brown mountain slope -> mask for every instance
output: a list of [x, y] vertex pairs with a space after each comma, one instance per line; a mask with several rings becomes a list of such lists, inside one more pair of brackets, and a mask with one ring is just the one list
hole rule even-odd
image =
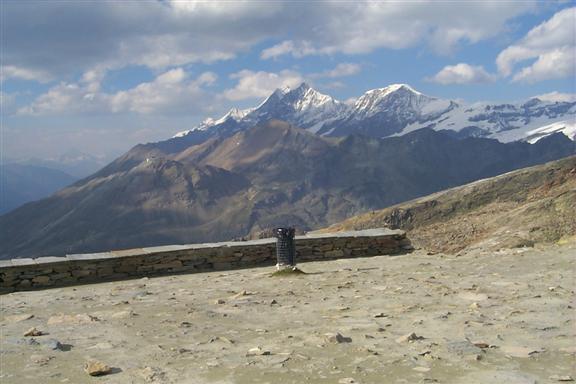
[[409, 236], [415, 245], [436, 252], [457, 252], [466, 248], [486, 247], [492, 249], [526, 246], [532, 246], [534, 243], [576, 239], [576, 155], [564, 159], [512, 172], [495, 177], [478, 181], [384, 209], [356, 216], [322, 230], [327, 231], [359, 229], [386, 226], [403, 229], [409, 231]]
[[178, 151], [158, 144], [139, 145], [98, 172], [45, 199], [24, 206], [0, 217], [0, 258], [8, 258], [95, 252], [111, 249], [225, 240], [257, 234], [274, 227], [289, 225], [305, 230], [321, 228], [352, 216], [516, 169], [564, 157], [576, 152], [575, 143], [562, 134], [551, 135], [532, 144], [518, 142], [505, 144], [492, 140], [476, 138], [458, 140], [442, 132], [424, 129], [403, 136], [380, 140], [357, 136], [338, 139], [325, 139], [282, 122], [273, 120], [227, 137], [219, 138]]

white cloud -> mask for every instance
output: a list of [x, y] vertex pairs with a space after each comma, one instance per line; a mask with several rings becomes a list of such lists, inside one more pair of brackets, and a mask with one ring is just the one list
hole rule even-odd
[[290, 40], [286, 40], [271, 47], [267, 48], [262, 51], [260, 56], [262, 59], [266, 59], [277, 58], [284, 55], [290, 54], [295, 57], [299, 58], [310, 55], [320, 53], [320, 50], [313, 48], [311, 41], [303, 41], [295, 42]]
[[335, 68], [321, 72], [316, 74], [312, 74], [311, 77], [324, 78], [336, 78], [354, 75], [361, 71], [361, 67], [359, 64], [351, 63], [339, 63]]
[[444, 85], [451, 84], [477, 84], [493, 82], [495, 80], [495, 76], [489, 73], [481, 66], [474, 66], [464, 63], [458, 63], [460, 64], [446, 66], [435, 75], [427, 80]]
[[1, 67], [0, 74], [0, 81], [3, 81], [7, 79], [13, 78], [27, 80], [33, 80], [44, 83], [51, 80], [51, 76], [47, 72], [40, 70], [28, 69], [10, 65], [6, 65]]
[[159, 70], [197, 62], [207, 63], [228, 59], [269, 37], [280, 14], [277, 6], [271, 5], [254, 7], [250, 2], [209, 1], [192, 2], [178, 1], [116, 2], [87, 0], [75, 2], [46, 2], [41, 0], [7, 2], [3, 7], [3, 36], [9, 36], [9, 42], [4, 41], [3, 64], [17, 69], [22, 76], [32, 77], [32, 73], [46, 73], [53, 77], [63, 79], [95, 68], [116, 69], [132, 65], [142, 65]]
[[[502, 51], [498, 56], [496, 61], [500, 74], [507, 76], [513, 75], [512, 80], [530, 83], [549, 79], [570, 77], [576, 75], [576, 54], [576, 35], [574, 27], [576, 20], [576, 8], [572, 7], [557, 12], [553, 17], [530, 30], [523, 39]], [[532, 59], [533, 63], [514, 73], [516, 64]]]
[[[496, 36], [507, 28], [507, 22], [514, 17], [534, 9], [536, 3], [532, 1], [498, 3], [494, 2], [468, 2], [464, 3], [444, 2], [373, 2], [369, 1], [347, 2], [334, 1], [306, 7], [302, 7], [297, 24], [299, 28], [292, 31], [292, 38], [265, 49], [261, 53], [261, 58], [266, 59], [277, 58], [283, 55], [301, 56], [338, 53], [355, 54], [367, 53], [379, 48], [403, 49], [425, 42], [437, 53], [448, 54], [461, 43], [473, 43]], [[292, 20], [289, 13], [287, 19]]]
[[243, 70], [229, 76], [234, 79], [238, 79], [238, 82], [234, 88], [229, 89], [224, 92], [224, 97], [230, 100], [241, 100], [255, 98], [260, 98], [268, 96], [277, 88], [294, 87], [303, 82], [302, 76], [297, 72], [289, 70], [284, 70], [278, 73], [274, 73], [261, 71], [256, 72], [248, 70]]
[[510, 2], [467, 2], [463, 4], [448, 2], [380, 2], [368, 1], [346, 2], [338, 1], [302, 2], [295, 6], [291, 0], [280, 0], [266, 3], [251, 1], [190, 1], [176, 0], [148, 1], [143, 3], [98, 1], [52, 2], [48, 4], [44, 0], [8, 1], [3, 8], [5, 15], [3, 29], [10, 38], [3, 55], [3, 64], [18, 69], [19, 76], [44, 80], [46, 74], [62, 80], [94, 68], [117, 69], [132, 65], [142, 65], [161, 70], [197, 62], [211, 62], [230, 59], [258, 44], [271, 40], [282, 42], [262, 51], [261, 58], [268, 59], [290, 54], [299, 57], [308, 55], [341, 53], [350, 54], [366, 53], [381, 48], [401, 49], [424, 43], [441, 53], [449, 52], [459, 44], [477, 41], [495, 36], [506, 29], [509, 20], [534, 8], [534, 1]]
[[518, 81], [532, 83], [545, 80], [559, 78], [564, 78], [576, 76], [576, 46], [571, 47], [567, 46], [539, 54], [537, 60], [532, 65], [523, 68], [513, 76], [513, 81], [518, 82]]
[[142, 83], [133, 88], [115, 93], [100, 92], [100, 82], [103, 76], [101, 73], [87, 72], [79, 83], [67, 83], [63, 82], [53, 87], [34, 101], [29, 105], [19, 109], [18, 113], [24, 115], [34, 115], [100, 113], [122, 113], [131, 112], [143, 114], [157, 113], [161, 114], [186, 112], [191, 114], [209, 106], [209, 97], [203, 87], [213, 84], [217, 77], [213, 72], [206, 72], [194, 79], [190, 79], [188, 73], [179, 67], [160, 74], [153, 81]]

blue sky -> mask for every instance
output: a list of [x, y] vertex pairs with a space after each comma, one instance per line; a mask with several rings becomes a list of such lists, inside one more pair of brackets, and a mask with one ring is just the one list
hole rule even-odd
[[407, 83], [427, 95], [470, 102], [481, 101], [512, 102], [554, 92], [565, 98], [576, 92], [575, 67], [576, 12], [572, 1], [468, 1], [360, 2], [325, 1], [313, 2], [289, 1], [123, 1], [29, 1], [6, 0], [1, 2], [2, 20], [2, 72], [0, 78], [2, 102], [2, 157], [7, 158], [30, 157], [54, 157], [73, 149], [109, 157], [118, 155], [138, 143], [170, 138], [175, 132], [190, 128], [208, 116], [218, 117], [232, 107], [248, 107], [256, 105], [278, 86], [295, 86], [305, 80], [319, 90], [341, 100], [353, 99], [368, 90], [394, 83]]

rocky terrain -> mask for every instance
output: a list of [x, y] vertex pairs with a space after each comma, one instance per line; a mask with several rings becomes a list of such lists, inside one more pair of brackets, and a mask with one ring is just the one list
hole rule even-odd
[[496, 250], [502, 248], [532, 246], [536, 243], [551, 243], [576, 239], [576, 155], [542, 165], [511, 172], [500, 176], [476, 182], [380, 210], [353, 217], [326, 229], [327, 232], [385, 226], [407, 230], [409, 237], [414, 244], [435, 252], [457, 252], [463, 249], [483, 248]]
[[574, 305], [576, 246], [568, 245], [489, 251], [477, 250], [456, 255], [416, 253], [400, 256], [382, 256], [300, 264], [305, 274], [271, 277], [273, 267], [134, 280], [3, 295], [0, 311], [0, 382], [7, 384], [36, 383], [230, 383], [245, 384], [268, 383], [428, 383], [479, 384], [492, 383], [525, 384], [568, 382], [576, 378]]
[[344, 138], [325, 138], [278, 120], [273, 120], [224, 138], [215, 138], [176, 152], [170, 147], [162, 149], [155, 145], [139, 145], [98, 172], [45, 199], [27, 205], [0, 217], [0, 258], [55, 256], [67, 253], [85, 253], [148, 246], [229, 240], [279, 226], [291, 225], [303, 230], [321, 228], [349, 217], [483, 178], [571, 155], [576, 152], [576, 143], [559, 132], [531, 144], [525, 142], [501, 143], [492, 139], [477, 138], [457, 139], [446, 133], [424, 128], [399, 137], [380, 139], [352, 135]]

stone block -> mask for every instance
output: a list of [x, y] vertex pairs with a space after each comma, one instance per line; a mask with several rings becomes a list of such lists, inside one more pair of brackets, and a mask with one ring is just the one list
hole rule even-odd
[[17, 285], [19, 287], [26, 288], [31, 286], [32, 285], [31, 281], [27, 279], [23, 279], [22, 281], [21, 279]]
[[344, 256], [344, 252], [341, 250], [333, 250], [325, 253], [325, 256], [331, 258], [339, 258]]
[[39, 275], [41, 276], [37, 276], [32, 279], [32, 283], [37, 284], [46, 284], [51, 282], [51, 278], [49, 276]]
[[76, 277], [80, 277], [87, 276], [93, 273], [94, 272], [90, 270], [86, 270], [80, 269], [78, 270], [72, 270], [71, 272], [72, 276]]
[[182, 267], [182, 262], [178, 260], [176, 260], [168, 263], [158, 264], [154, 264], [153, 267], [154, 270], [158, 270], [174, 268]]
[[323, 252], [329, 251], [333, 249], [334, 247], [332, 243], [327, 243], [329, 244], [324, 244], [318, 247], [319, 250]]
[[59, 273], [50, 275], [50, 278], [53, 280], [61, 280], [70, 278], [72, 276], [70, 272], [62, 272], [64, 273]]

